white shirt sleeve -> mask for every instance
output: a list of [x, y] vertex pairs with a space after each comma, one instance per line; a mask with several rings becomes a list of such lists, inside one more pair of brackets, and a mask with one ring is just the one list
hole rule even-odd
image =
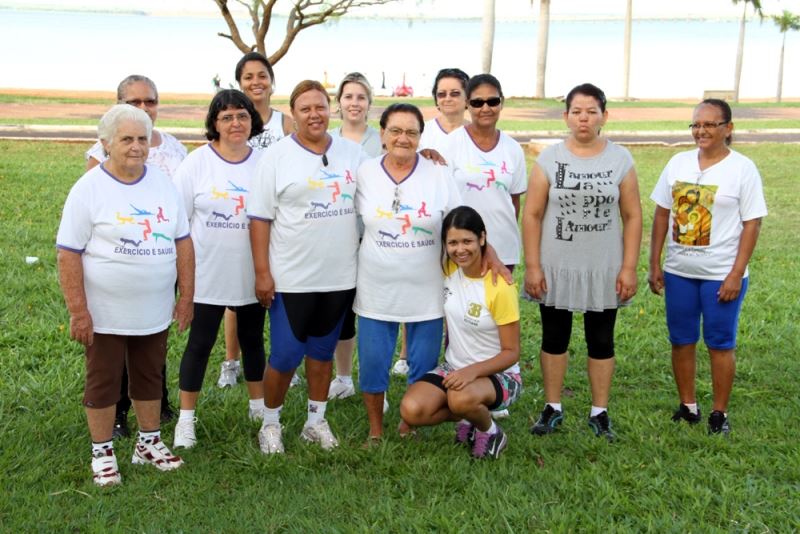
[[767, 208], [763, 193], [762, 180], [760, 175], [754, 163], [748, 160], [747, 164], [743, 169], [743, 174], [740, 195], [740, 216], [742, 221], [746, 221], [759, 218], [767, 215]]
[[57, 247], [79, 253], [83, 253], [92, 235], [92, 222], [90, 208], [86, 203], [84, 198], [88, 188], [80, 181], [72, 187], [64, 206], [56, 240]]

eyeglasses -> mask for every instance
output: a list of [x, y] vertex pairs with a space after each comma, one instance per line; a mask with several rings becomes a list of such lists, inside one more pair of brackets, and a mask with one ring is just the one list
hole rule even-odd
[[393, 127], [386, 130], [392, 137], [398, 137], [404, 133], [407, 137], [412, 140], [416, 139], [420, 136], [420, 132], [418, 130], [408, 129], [410, 130], [405, 130], [398, 128]]
[[235, 120], [241, 123], [250, 121], [250, 115], [246, 112], [240, 112], [240, 113], [218, 116], [217, 120], [225, 124], [231, 124]]
[[400, 189], [398, 184], [395, 189], [394, 194], [394, 198], [392, 204], [392, 210], [395, 214], [399, 213], [400, 207], [401, 206], [400, 201]]
[[698, 130], [702, 129], [706, 131], [709, 131], [720, 126], [724, 125], [729, 123], [729, 121], [721, 121], [719, 122], [695, 123], [690, 124], [689, 127], [692, 130]]
[[440, 91], [436, 93], [437, 100], [438, 99], [446, 98], [449, 95], [450, 98], [457, 98], [461, 97], [463, 93], [461, 91], [457, 90], [452, 90], [448, 92], [446, 91]]
[[131, 100], [125, 100], [124, 103], [133, 106], [137, 107], [141, 107], [143, 104], [147, 107], [153, 107], [159, 104], [157, 99], [133, 99]]
[[491, 107], [495, 107], [501, 104], [502, 100], [500, 97], [492, 97], [488, 99], [482, 99], [478, 98], [469, 100], [469, 105], [474, 108], [482, 108], [483, 106], [488, 104]]

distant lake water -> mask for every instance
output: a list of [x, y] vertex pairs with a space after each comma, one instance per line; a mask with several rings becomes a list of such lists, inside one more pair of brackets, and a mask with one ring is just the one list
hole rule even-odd
[[[231, 42], [215, 34], [228, 31], [221, 18], [180, 17], [13, 10], [0, 8], [0, 87], [113, 90], [120, 79], [131, 73], [146, 74], [155, 80], [161, 92], [210, 92], [212, 76], [219, 73], [224, 88], [233, 81], [234, 65], [241, 55]], [[298, 81], [306, 78], [323, 79], [325, 71], [334, 85], [345, 73], [356, 70], [366, 74], [377, 89], [385, 72], [387, 90], [401, 82], [403, 73], [417, 95], [429, 95], [432, 81], [439, 68], [458, 66], [472, 75], [480, 70], [481, 29], [479, 20], [438, 20], [418, 21], [346, 18], [301, 32], [287, 55], [276, 66], [277, 92], [287, 95]], [[732, 89], [739, 24], [734, 21], [633, 21], [630, 95], [639, 98], [700, 98], [705, 89]], [[562, 95], [573, 86], [588, 80], [603, 88], [610, 97], [623, 94], [623, 21], [551, 21], [546, 90], [548, 96]], [[537, 22], [497, 22], [492, 72], [499, 78], [507, 95], [532, 95], [535, 89]], [[772, 21], [747, 23], [741, 98], [767, 98], [775, 96], [781, 35]], [[783, 97], [800, 97], [800, 32], [790, 32], [787, 42]], [[268, 49], [277, 48], [281, 35], [267, 41]], [[282, 32], [286, 19], [272, 22], [275, 31]], [[242, 35], [250, 33], [245, 20], [241, 22]]]

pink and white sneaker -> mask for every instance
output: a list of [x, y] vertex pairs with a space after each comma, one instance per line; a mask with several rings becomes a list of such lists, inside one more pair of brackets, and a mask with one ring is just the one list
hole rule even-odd
[[132, 464], [143, 465], [148, 464], [152, 465], [161, 471], [170, 471], [178, 468], [183, 464], [183, 460], [178, 456], [173, 455], [166, 445], [163, 443], [159, 437], [154, 437], [144, 441], [138, 441], [135, 447], [132, 459]]

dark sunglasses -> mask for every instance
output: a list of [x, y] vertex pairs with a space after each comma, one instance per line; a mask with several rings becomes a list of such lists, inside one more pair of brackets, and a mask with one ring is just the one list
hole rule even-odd
[[502, 100], [500, 97], [493, 97], [488, 99], [482, 99], [478, 98], [469, 100], [469, 105], [474, 108], [481, 108], [487, 104], [491, 107], [495, 107], [501, 104]]

